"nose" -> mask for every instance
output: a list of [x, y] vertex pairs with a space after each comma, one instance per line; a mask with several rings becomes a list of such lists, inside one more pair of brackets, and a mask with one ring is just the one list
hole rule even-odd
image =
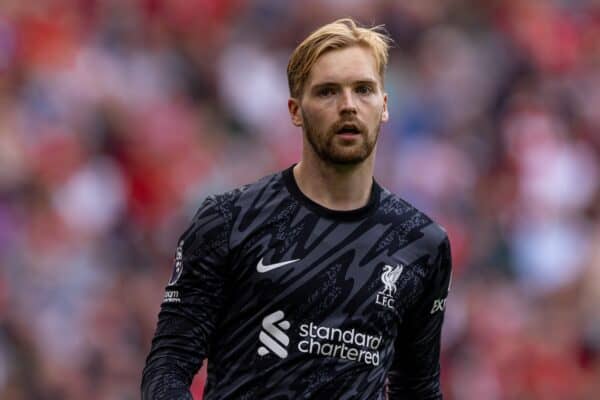
[[339, 104], [339, 110], [340, 114], [352, 113], [356, 114], [357, 111], [356, 106], [356, 100], [351, 89], [345, 89], [340, 97]]

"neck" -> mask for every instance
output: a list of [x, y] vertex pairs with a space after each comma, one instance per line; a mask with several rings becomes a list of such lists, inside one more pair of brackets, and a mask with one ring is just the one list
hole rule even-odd
[[364, 162], [354, 165], [335, 165], [324, 162], [315, 155], [303, 154], [302, 160], [293, 169], [294, 177], [299, 188], [306, 196], [315, 202], [329, 209], [343, 211], [358, 209], [366, 205], [369, 201], [373, 182], [374, 156], [375, 150]]

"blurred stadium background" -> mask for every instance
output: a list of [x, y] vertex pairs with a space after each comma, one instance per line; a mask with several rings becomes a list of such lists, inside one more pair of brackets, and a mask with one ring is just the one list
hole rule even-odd
[[[455, 275], [444, 329], [443, 352], [443, 384], [447, 400], [591, 400], [600, 398], [600, 1], [585, 0], [421, 0], [417, 1], [355, 0], [51, 0], [41, 1], [1, 0], [0, 5], [0, 399], [138, 399], [141, 371], [152, 337], [163, 290], [170, 274], [177, 240], [205, 194], [224, 191], [290, 165], [300, 156], [301, 133], [288, 123], [286, 65], [291, 50], [311, 29], [339, 17], [352, 16], [366, 24], [384, 24], [395, 40], [387, 76], [391, 120], [382, 130], [377, 167], [378, 180], [446, 225], [453, 245]], [[200, 373], [193, 385], [196, 400], [201, 398], [203, 379]]]

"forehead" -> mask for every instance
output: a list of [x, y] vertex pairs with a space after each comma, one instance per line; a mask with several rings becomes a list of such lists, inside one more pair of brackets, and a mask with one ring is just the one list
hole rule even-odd
[[372, 50], [366, 47], [356, 45], [347, 48], [330, 50], [321, 55], [314, 64], [312, 68], [307, 81], [308, 87], [325, 82], [335, 82], [339, 83], [360, 81], [367, 80], [374, 80], [380, 82], [380, 78], [376, 63], [376, 60]]

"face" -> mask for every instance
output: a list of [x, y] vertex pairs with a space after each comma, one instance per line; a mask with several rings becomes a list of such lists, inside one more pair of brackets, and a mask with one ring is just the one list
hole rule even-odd
[[376, 67], [375, 57], [370, 49], [359, 45], [327, 52], [320, 57], [314, 65], [304, 87], [300, 99], [290, 98], [288, 105], [294, 125], [302, 127], [310, 149], [323, 161], [339, 165], [358, 164], [366, 160], [372, 153], [377, 141], [381, 123], [387, 121], [387, 96], [383, 91], [381, 79]]

